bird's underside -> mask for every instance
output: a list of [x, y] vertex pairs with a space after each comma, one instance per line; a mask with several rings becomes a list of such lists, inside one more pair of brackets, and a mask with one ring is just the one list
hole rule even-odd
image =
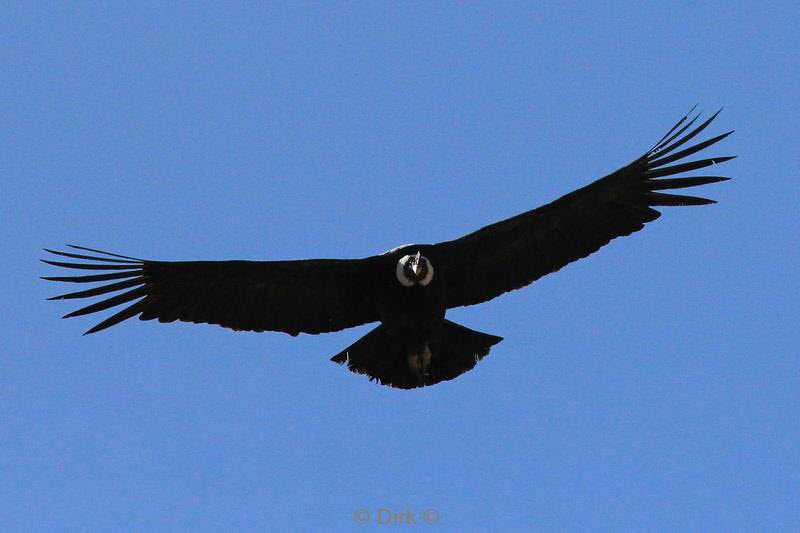
[[408, 245], [363, 259], [326, 259], [283, 261], [151, 261], [70, 245], [74, 252], [46, 251], [81, 262], [42, 260], [54, 266], [87, 271], [84, 275], [44, 277], [51, 281], [100, 284], [92, 288], [57, 296], [50, 299], [102, 298], [98, 301], [68, 314], [64, 318], [125, 306], [87, 331], [94, 333], [137, 315], [140, 320], [176, 321], [216, 324], [238, 331], [277, 331], [292, 334], [330, 332], [378, 321], [380, 325], [331, 359], [382, 384], [403, 388], [414, 388], [450, 380], [472, 368], [503, 338], [481, 333], [446, 320], [445, 315], [449, 308], [478, 304], [525, 285], [595, 251], [616, 237], [630, 235], [661, 215], [654, 207], [710, 204], [714, 201], [698, 197], [659, 192], [708, 184], [729, 179], [721, 176], [673, 177], [726, 161], [733, 157], [714, 157], [691, 161], [685, 159], [727, 137], [730, 131], [690, 146], [683, 147], [715, 119], [719, 111], [695, 127], [698, 116], [684, 116], [651, 150], [621, 169], [551, 203], [485, 227], [455, 240], [429, 245]]

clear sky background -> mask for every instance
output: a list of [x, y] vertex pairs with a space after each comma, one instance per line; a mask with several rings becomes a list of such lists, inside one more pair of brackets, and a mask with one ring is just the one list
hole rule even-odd
[[[798, 3], [788, 2], [432, 3], [293, 3], [290, 7], [123, 3], [6, 3], [0, 23], [0, 156], [4, 273], [0, 335], [0, 529], [376, 530], [377, 510], [414, 511], [420, 530], [796, 530], [800, 527], [799, 198]], [[41, 248], [73, 243], [156, 260], [365, 257], [407, 242], [441, 242], [552, 200], [622, 166], [645, 151], [696, 102], [709, 113], [726, 106], [708, 135], [738, 130], [707, 154], [740, 156], [715, 171], [736, 179], [697, 191], [720, 204], [693, 208], [665, 208], [662, 219], [525, 289], [447, 316], [467, 326], [506, 337], [477, 368], [453, 381], [409, 392], [379, 386], [328, 361], [372, 326], [322, 336], [238, 333], [214, 326], [129, 321], [94, 336], [81, 336], [99, 317], [59, 319], [77, 305], [44, 300], [71, 288], [38, 279], [59, 271], [40, 262]], [[427, 508], [440, 513], [435, 528], [421, 521]], [[367, 511], [371, 523], [357, 527], [352, 514]]]

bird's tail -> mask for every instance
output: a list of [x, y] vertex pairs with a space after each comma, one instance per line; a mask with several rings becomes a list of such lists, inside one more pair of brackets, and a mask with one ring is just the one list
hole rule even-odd
[[500, 342], [503, 338], [473, 330], [444, 319], [441, 329], [439, 343], [433, 343], [430, 360], [421, 379], [419, 373], [414, 371], [409, 361], [408, 346], [390, 337], [384, 325], [379, 326], [331, 359], [334, 363], [346, 364], [352, 372], [369, 376], [370, 380], [394, 387], [407, 389], [425, 386], [452, 379], [474, 367], [478, 361], [488, 354], [492, 346]]

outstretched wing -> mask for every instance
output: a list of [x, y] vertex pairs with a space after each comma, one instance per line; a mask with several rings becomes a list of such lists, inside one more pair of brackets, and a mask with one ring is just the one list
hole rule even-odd
[[712, 204], [713, 200], [689, 196], [662, 193], [654, 191], [684, 188], [722, 181], [730, 178], [715, 176], [703, 176], [660, 179], [727, 161], [734, 157], [716, 157], [670, 165], [712, 145], [728, 136], [732, 131], [717, 136], [679, 151], [675, 151], [705, 129], [718, 115], [719, 111], [695, 128], [691, 129], [699, 114], [687, 122], [689, 115], [685, 116], [650, 150], [635, 161], [611, 174], [546, 205], [511, 218], [488, 226], [456, 240], [435, 245], [439, 256], [447, 259], [446, 275], [448, 308], [475, 304], [490, 300], [505, 292], [520, 288], [579, 259], [587, 256], [617, 237], [630, 235], [661, 215], [652, 207]]
[[179, 321], [215, 324], [236, 330], [263, 331], [280, 331], [295, 335], [301, 332], [313, 334], [334, 331], [379, 320], [379, 313], [369, 298], [369, 286], [376, 271], [373, 265], [382, 259], [378, 256], [364, 259], [276, 261], [266, 262], [244, 261], [209, 261], [169, 262], [144, 260], [71, 245], [71, 248], [103, 255], [89, 255], [48, 250], [52, 254], [87, 261], [78, 263], [42, 260], [49, 264], [61, 267], [102, 272], [97, 274], [43, 278], [54, 281], [82, 283], [111, 282], [90, 289], [57, 296], [49, 299], [68, 299], [104, 296], [102, 300], [68, 314], [64, 318], [83, 315], [134, 302], [101, 322], [85, 333], [94, 333], [137, 315], [142, 320], [157, 319], [161, 322]]

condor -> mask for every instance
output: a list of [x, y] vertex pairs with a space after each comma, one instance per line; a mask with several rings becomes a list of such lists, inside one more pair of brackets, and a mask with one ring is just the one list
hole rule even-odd
[[216, 324], [235, 330], [319, 334], [379, 321], [380, 325], [331, 359], [384, 385], [409, 389], [449, 380], [473, 368], [503, 338], [469, 329], [444, 318], [448, 309], [482, 303], [530, 283], [592, 253], [616, 237], [630, 235], [661, 216], [653, 207], [712, 204], [709, 199], [656, 192], [708, 184], [729, 179], [721, 176], [669, 177], [727, 161], [734, 157], [716, 157], [676, 163], [726, 138], [731, 131], [678, 150], [701, 132], [717, 117], [719, 111], [695, 127], [699, 113], [690, 119], [691, 110], [647, 153], [615, 172], [546, 205], [490, 225], [455, 240], [435, 244], [407, 245], [367, 258], [282, 261], [199, 261], [173, 262], [146, 260], [70, 245], [72, 249], [89, 253], [45, 251], [82, 262], [43, 261], [58, 267], [99, 272], [85, 275], [44, 277], [53, 281], [102, 285], [50, 298], [71, 299], [102, 296], [106, 298], [64, 316], [75, 317], [130, 303], [86, 332], [94, 333], [137, 315], [141, 320], [176, 321]]

